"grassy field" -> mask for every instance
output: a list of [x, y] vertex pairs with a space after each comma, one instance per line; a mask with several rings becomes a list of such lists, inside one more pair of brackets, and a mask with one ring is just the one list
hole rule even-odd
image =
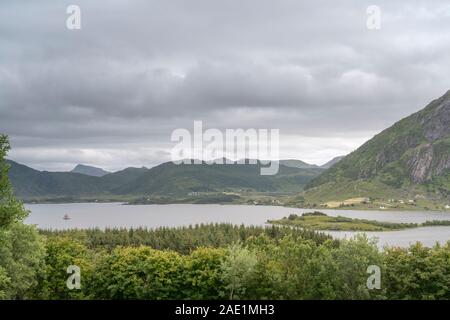
[[[303, 193], [302, 199], [294, 199], [288, 201], [289, 205], [294, 207], [315, 208], [350, 209], [361, 210], [409, 210], [407, 211], [422, 210], [449, 211], [445, 206], [450, 205], [448, 198], [429, 193], [424, 187], [416, 186], [403, 189], [390, 187], [377, 181], [342, 181], [338, 184], [334, 183], [327, 183], [315, 188], [312, 188]], [[367, 202], [362, 200], [368, 199]]]
[[298, 227], [311, 230], [322, 230], [345, 231], [392, 231], [423, 226], [444, 225], [450, 225], [450, 221], [428, 221], [423, 224], [407, 223], [392, 223], [361, 219], [354, 219], [340, 216], [332, 217], [320, 212], [316, 211], [312, 213], [306, 213], [300, 216], [293, 214], [278, 220], [269, 220], [268, 223], [276, 225]]

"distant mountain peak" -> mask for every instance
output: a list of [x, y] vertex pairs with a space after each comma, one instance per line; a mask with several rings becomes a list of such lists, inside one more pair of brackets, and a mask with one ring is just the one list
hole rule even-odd
[[337, 163], [345, 157], [346, 156], [338, 156], [336, 157], [335, 157], [321, 166], [319, 167], [326, 169], [330, 168], [331, 167], [335, 164]]
[[75, 166], [76, 167], [69, 172], [82, 174], [90, 176], [101, 177], [110, 173], [111, 172], [106, 171], [101, 168], [96, 167], [82, 164], [79, 164]]

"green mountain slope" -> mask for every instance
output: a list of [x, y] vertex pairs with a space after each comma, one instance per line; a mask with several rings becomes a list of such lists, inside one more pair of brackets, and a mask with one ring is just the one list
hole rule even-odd
[[260, 175], [260, 165], [238, 164], [201, 164], [193, 165], [185, 164], [177, 165], [169, 162], [160, 165], [151, 169], [137, 180], [122, 186], [113, 191], [122, 194], [185, 194], [189, 192], [208, 192], [239, 189], [250, 189], [254, 191], [286, 192], [302, 190], [304, 185], [310, 180], [321, 172], [321, 169], [302, 169], [287, 167], [281, 165], [278, 174], [273, 176], [264, 176]]
[[139, 178], [145, 173], [149, 171], [149, 169], [144, 167], [138, 168], [130, 167], [104, 176], [99, 179], [97, 183], [99, 183], [102, 190], [105, 190], [111, 193], [114, 193], [114, 190], [120, 188], [120, 186], [132, 183]]
[[78, 173], [62, 172], [56, 172], [38, 171], [21, 164], [9, 160], [6, 162], [10, 165], [9, 176], [16, 195], [21, 198], [56, 196], [76, 196], [92, 194], [101, 194], [102, 190], [97, 182], [99, 178]]
[[355, 196], [388, 196], [400, 193], [404, 194], [448, 198], [450, 190], [450, 90], [442, 97], [433, 101], [422, 110], [403, 119], [374, 137], [319, 176], [309, 182], [306, 187], [308, 196], [315, 199], [326, 200], [338, 200]]

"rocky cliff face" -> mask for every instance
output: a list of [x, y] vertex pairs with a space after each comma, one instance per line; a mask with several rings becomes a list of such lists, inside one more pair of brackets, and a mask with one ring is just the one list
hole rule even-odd
[[403, 119], [374, 137], [310, 183], [307, 188], [316, 187], [328, 182], [335, 183], [344, 180], [371, 180], [376, 179], [391, 186], [399, 187], [411, 184], [430, 184], [439, 179], [439, 188], [448, 194], [450, 182], [450, 90], [442, 97], [433, 101], [422, 110]]
[[435, 101], [428, 107], [424, 110], [416, 115], [415, 119], [423, 129], [423, 136], [426, 141], [413, 149], [410, 156], [406, 158], [405, 164], [406, 164], [410, 178], [415, 183], [422, 183], [430, 180], [435, 176], [443, 176], [450, 167], [450, 144], [448, 140], [450, 137], [450, 94], [448, 93], [441, 98]]
[[431, 144], [426, 144], [425, 146], [421, 147], [415, 149], [412, 155], [406, 162], [411, 180], [415, 183], [420, 183], [431, 179], [431, 171], [433, 160], [433, 148]]
[[424, 130], [424, 136], [428, 141], [433, 142], [444, 137], [450, 137], [450, 91], [440, 99], [437, 100], [432, 106], [429, 111], [423, 114], [423, 118], [417, 117], [417, 119], [420, 123]]

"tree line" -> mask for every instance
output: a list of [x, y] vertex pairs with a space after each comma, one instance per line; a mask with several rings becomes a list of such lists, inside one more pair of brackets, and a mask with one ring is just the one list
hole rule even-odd
[[41, 230], [40, 233], [48, 238], [57, 237], [67, 237], [78, 240], [90, 249], [103, 248], [110, 251], [118, 246], [149, 246], [154, 249], [163, 250], [172, 250], [184, 254], [188, 254], [197, 248], [202, 247], [225, 247], [234, 243], [239, 242], [245, 244], [247, 240], [263, 234], [277, 242], [284, 238], [286, 235], [290, 235], [295, 239], [310, 239], [319, 244], [329, 240], [337, 245], [337, 240], [332, 241], [332, 237], [323, 233], [274, 225], [269, 227], [236, 225], [224, 223], [216, 223], [214, 224], [199, 224], [174, 228], [166, 227], [161, 227], [153, 229], [143, 228], [132, 228], [80, 229], [58, 230]]

